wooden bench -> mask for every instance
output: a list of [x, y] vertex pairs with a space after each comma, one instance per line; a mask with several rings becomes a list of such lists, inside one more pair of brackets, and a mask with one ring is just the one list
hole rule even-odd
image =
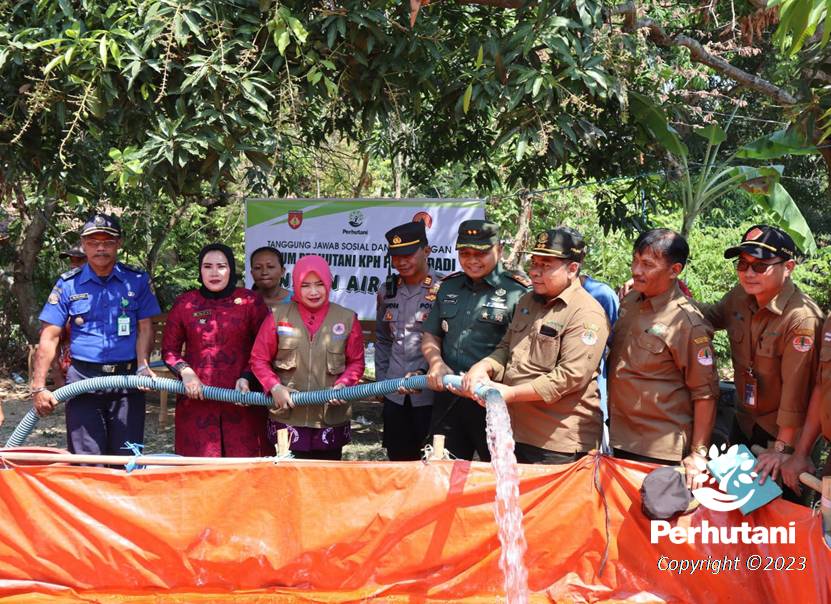
[[[161, 349], [163, 333], [167, 318], [167, 313], [163, 313], [151, 319], [154, 331], [153, 345], [151, 350], [150, 359], [151, 363], [161, 360]], [[167, 424], [168, 404], [168, 392], [163, 390], [159, 392], [160, 407], [159, 416], [159, 429], [163, 428]], [[159, 377], [167, 378], [178, 379], [168, 368], [165, 364], [161, 366], [153, 368], [153, 372]]]

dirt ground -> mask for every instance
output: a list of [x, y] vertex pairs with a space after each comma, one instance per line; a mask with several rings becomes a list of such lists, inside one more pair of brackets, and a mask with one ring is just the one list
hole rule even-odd
[[[344, 447], [344, 459], [353, 460], [377, 460], [386, 459], [385, 449], [381, 447], [381, 404], [361, 401], [353, 404], [352, 443]], [[148, 393], [147, 400], [145, 427], [145, 453], [172, 453], [174, 444], [174, 432], [175, 396], [170, 396], [166, 421], [160, 426], [160, 405], [157, 393]], [[32, 405], [27, 384], [17, 384], [7, 376], [0, 377], [0, 400], [5, 419], [0, 429], [0, 447], [4, 444], [20, 421]], [[66, 448], [65, 416], [61, 405], [52, 416], [41, 419], [25, 445], [61, 448]]]

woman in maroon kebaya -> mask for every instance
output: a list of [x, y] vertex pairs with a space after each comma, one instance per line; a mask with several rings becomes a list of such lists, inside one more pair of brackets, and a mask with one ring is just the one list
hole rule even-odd
[[212, 244], [204, 247], [199, 256], [201, 288], [179, 295], [169, 313], [163, 334], [162, 359], [180, 377], [185, 386], [186, 396], [178, 396], [175, 419], [175, 452], [185, 456], [228, 457], [262, 456], [270, 453], [266, 432], [267, 408], [237, 405], [203, 399], [203, 385], [248, 391], [251, 378], [248, 365], [250, 351], [259, 328], [268, 312], [261, 298], [247, 289], [236, 287], [236, 269], [232, 251], [226, 245]]

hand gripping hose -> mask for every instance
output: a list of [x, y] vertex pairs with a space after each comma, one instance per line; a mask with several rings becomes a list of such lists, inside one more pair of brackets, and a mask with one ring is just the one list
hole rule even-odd
[[[334, 398], [353, 401], [380, 396], [394, 392], [401, 388], [420, 390], [427, 388], [427, 376], [419, 375], [406, 378], [391, 379], [339, 389], [331, 389], [303, 392], [293, 392], [290, 397], [295, 406], [321, 405]], [[182, 381], [165, 378], [153, 378], [144, 376], [119, 375], [92, 378], [76, 382], [62, 387], [53, 393], [58, 402], [64, 402], [81, 394], [105, 390], [121, 390], [143, 388], [180, 394], [186, 393]], [[251, 405], [270, 406], [274, 403], [270, 395], [259, 392], [243, 393], [235, 390], [210, 386], [203, 386], [204, 398], [213, 400]], [[30, 409], [17, 426], [5, 444], [6, 447], [18, 447], [23, 445], [39, 421], [34, 409]], [[445, 376], [444, 384], [459, 387], [461, 383], [461, 376]]]

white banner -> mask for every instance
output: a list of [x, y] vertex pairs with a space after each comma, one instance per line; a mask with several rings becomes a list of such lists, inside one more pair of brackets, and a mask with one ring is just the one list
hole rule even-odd
[[376, 293], [387, 277], [389, 263], [385, 234], [389, 229], [409, 221], [420, 220], [425, 223], [428, 241], [432, 249], [429, 262], [441, 275], [458, 271], [455, 244], [459, 223], [466, 219], [484, 219], [484, 199], [246, 199], [246, 283], [249, 288], [253, 284], [250, 274], [250, 254], [259, 247], [272, 246], [282, 251], [286, 265], [286, 274], [283, 280], [284, 287], [291, 288], [291, 271], [297, 259], [305, 255], [316, 254], [326, 259], [331, 269], [334, 281], [331, 300], [355, 311], [360, 319], [375, 319]]

